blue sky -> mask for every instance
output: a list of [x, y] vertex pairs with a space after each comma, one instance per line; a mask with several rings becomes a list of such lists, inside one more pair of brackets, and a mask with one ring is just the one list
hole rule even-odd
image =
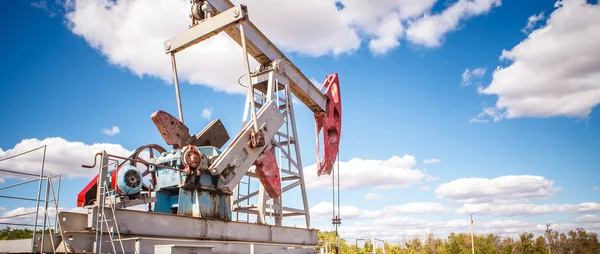
[[[352, 186], [342, 192], [342, 236], [350, 238], [371, 234], [377, 236], [377, 224], [393, 225], [405, 235], [424, 235], [428, 230], [438, 233], [468, 231], [468, 213], [473, 212], [482, 225], [475, 232], [506, 233], [528, 231], [539, 233], [539, 226], [552, 221], [559, 231], [581, 226], [594, 231], [600, 230], [600, 169], [600, 127], [597, 106], [600, 102], [600, 62], [589, 57], [600, 53], [595, 45], [600, 44], [600, 7], [596, 1], [483, 1], [428, 1], [402, 5], [401, 1], [381, 1], [381, 7], [358, 1], [341, 1], [345, 7], [336, 11], [335, 1], [322, 1], [309, 8], [304, 1], [291, 1], [288, 6], [249, 0], [250, 17], [308, 77], [322, 82], [327, 74], [339, 73], [343, 106], [341, 158], [342, 186]], [[147, 8], [147, 1], [116, 2], [110, 10], [106, 1], [78, 0], [65, 3], [10, 1], [0, 17], [3, 53], [0, 101], [0, 117], [7, 122], [0, 133], [0, 158], [49, 143], [49, 172], [66, 174], [60, 207], [75, 207], [76, 194], [93, 175], [77, 165], [92, 162], [95, 150], [110, 146], [114, 151], [132, 150], [146, 143], [165, 144], [149, 118], [151, 113], [160, 109], [177, 115], [169, 58], [161, 50], [162, 42], [187, 27], [186, 1], [153, 3], [157, 8]], [[193, 57], [183, 56], [180, 61], [182, 98], [186, 124], [194, 134], [213, 119], [220, 118], [232, 136], [240, 128], [245, 97], [236, 80], [243, 72], [241, 51], [228, 37], [221, 36], [201, 44]], [[313, 114], [301, 104], [295, 104], [304, 167], [315, 163]], [[316, 186], [308, 191], [314, 226], [328, 229], [330, 190]], [[0, 167], [27, 171], [31, 165], [39, 165], [37, 158], [29, 157], [18, 162], [0, 162]], [[289, 9], [310, 11], [315, 19], [306, 21], [293, 14], [279, 22], [273, 21]], [[0, 200], [5, 213], [30, 204]], [[397, 241], [402, 235], [384, 227], [380, 237]], [[110, 136], [100, 131], [117, 125], [119, 132]], [[0, 175], [4, 186], [18, 180]], [[366, 193], [377, 193], [382, 199], [365, 199]], [[385, 181], [394, 186], [387, 189], [378, 188]], [[435, 157], [438, 163], [423, 163]]]

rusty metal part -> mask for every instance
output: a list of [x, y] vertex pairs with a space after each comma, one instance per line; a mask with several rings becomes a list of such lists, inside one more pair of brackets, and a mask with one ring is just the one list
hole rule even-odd
[[[149, 158], [152, 159], [154, 158], [154, 151], [155, 151], [159, 154], [166, 152], [166, 148], [165, 150], [162, 146], [155, 144], [148, 144], [140, 147], [135, 150], [133, 154], [128, 158], [130, 158], [145, 162], [145, 160], [140, 157], [141, 153], [145, 150], [148, 150], [149, 154]], [[154, 187], [152, 188], [153, 190], [156, 185], [157, 181], [155, 172], [151, 172], [149, 167], [148, 166], [144, 172], [142, 172], [142, 176], [144, 177], [149, 174], [151, 174], [151, 177], [150, 182]], [[130, 161], [130, 165], [137, 167], [137, 162], [135, 161]]]
[[[325, 174], [329, 175], [333, 169], [334, 164], [339, 150], [339, 144], [341, 132], [342, 111], [341, 104], [341, 99], [339, 87], [339, 82], [337, 73], [328, 75], [321, 89], [326, 88], [325, 94], [327, 98], [327, 111], [323, 113], [317, 113], [314, 115], [316, 128], [317, 160], [317, 173], [319, 176]], [[323, 161], [321, 161], [319, 141], [319, 134], [323, 129], [324, 143], [324, 156]]]
[[168, 145], [172, 145], [176, 149], [180, 149], [193, 142], [193, 137], [189, 133], [189, 128], [180, 121], [165, 111], [160, 110], [155, 112], [151, 116], [152, 120], [161, 134], [163, 138]]
[[265, 142], [264, 135], [260, 129], [257, 131], [256, 131], [253, 129], [252, 128], [250, 135], [250, 145], [252, 148], [257, 147], [261, 147], [265, 145]]
[[[146, 166], [152, 166], [173, 170], [180, 172], [183, 172], [183, 170], [167, 166], [157, 164], [148, 162], [144, 160], [128, 158], [110, 154], [106, 155], [110, 158], [122, 159], [121, 160], [138, 162], [143, 164]], [[82, 165], [82, 167], [89, 168], [93, 168], [97, 165], [96, 160], [95, 160], [93, 165]], [[95, 157], [96, 159], [98, 155], [102, 155], [102, 153], [97, 153]]]
[[256, 167], [256, 173], [261, 183], [264, 187], [269, 197], [274, 198], [278, 198], [281, 194], [281, 177], [279, 174], [279, 169], [277, 165], [277, 161], [270, 148], [264, 149], [264, 151], [254, 163]]
[[205, 19], [205, 14], [203, 10], [202, 11], [202, 6], [204, 3], [204, 1], [202, 1], [194, 0], [192, 3], [190, 13], [191, 11], [190, 15], [194, 22], [195, 21], [200, 21]]
[[192, 174], [196, 174], [198, 177], [200, 174], [200, 166], [202, 162], [202, 155], [198, 149], [194, 146], [192, 145], [188, 145], [184, 151], [182, 155], [182, 160], [184, 167], [184, 173], [188, 175]]
[[220, 149], [229, 141], [230, 137], [227, 131], [220, 120], [217, 119], [212, 121], [200, 132], [194, 136], [195, 140], [191, 143], [196, 146], [212, 146], [216, 147]]

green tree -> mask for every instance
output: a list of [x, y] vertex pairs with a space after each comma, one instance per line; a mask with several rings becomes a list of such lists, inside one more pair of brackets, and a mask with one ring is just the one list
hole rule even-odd
[[533, 241], [534, 234], [525, 232], [519, 235], [519, 241], [517, 242], [517, 246], [516, 250], [520, 253], [525, 254], [534, 254]]
[[548, 250], [546, 244], [546, 240], [544, 236], [538, 236], [535, 241], [534, 246], [534, 250], [533, 250], [535, 254], [547, 254], [548, 252]]

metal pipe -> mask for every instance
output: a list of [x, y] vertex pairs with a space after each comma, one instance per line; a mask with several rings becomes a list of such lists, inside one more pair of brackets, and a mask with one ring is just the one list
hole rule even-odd
[[41, 191], [42, 184], [42, 180], [45, 162], [46, 154], [46, 145], [44, 145], [43, 155], [43, 159], [40, 173], [39, 178], [38, 191], [36, 205], [36, 210], [34, 222], [33, 239], [31, 246], [32, 247], [32, 251], [35, 251], [35, 240], [37, 228], [38, 220], [39, 207]]
[[0, 159], [0, 162], [3, 161], [11, 159], [28, 153], [38, 150], [42, 148], [45, 148], [45, 144], [44, 146], [41, 146], [37, 148], [35, 148], [31, 150], [27, 151], [11, 156]]
[[88, 165], [82, 164], [82, 167], [87, 168], [92, 168], [96, 167], [97, 161], [97, 157], [103, 154], [100, 152], [98, 153], [96, 153], [94, 157], [94, 164], [92, 165]]
[[46, 202], [46, 200], [37, 199], [29, 198], [23, 198], [19, 197], [9, 196], [0, 195], [0, 198], [14, 199], [18, 200], [33, 201], [39, 201], [37, 200], [44, 202]]
[[18, 186], [33, 182], [37, 181], [37, 179], [32, 179], [34, 180], [31, 180], [19, 183], [13, 184], [8, 186], [0, 187], [0, 190], [8, 189], [9, 188]]
[[26, 224], [14, 223], [10, 223], [0, 222], [0, 225], [7, 225], [22, 226], [36, 226], [33, 224]]
[[28, 212], [30, 213], [19, 214], [11, 216], [4, 217], [0, 217], [0, 220], [4, 219], [8, 219], [13, 218], [24, 216], [33, 214], [36, 212]]
[[181, 103], [179, 86], [178, 79], [177, 70], [176, 65], [175, 54], [173, 51], [171, 54], [172, 67], [174, 79], [174, 87], [175, 85], [177, 103], [179, 116], [181, 122], [184, 123], [183, 113], [182, 112], [182, 107]]
[[[41, 242], [40, 249], [40, 253], [43, 253], [44, 245], [45, 232], [48, 214], [47, 215], [48, 203], [50, 188], [50, 179], [48, 178], [46, 178], [46, 193], [45, 197], [46, 201], [45, 200], [44, 216], [42, 229]], [[36, 216], [36, 220], [37, 222], [37, 218]], [[39, 209], [40, 208], [36, 209], [39, 210]], [[37, 217], [37, 212], [36, 215]], [[34, 240], [35, 242], [35, 237]]]
[[54, 195], [54, 189], [52, 188], [53, 193], [53, 197], [56, 201], [55, 203], [54, 201], [56, 213], [55, 224], [55, 229], [57, 228], [58, 222], [58, 207], [60, 195], [60, 189], [62, 177], [62, 174], [59, 174], [58, 177], [58, 182], [57, 193], [58, 194]]
[[254, 129], [256, 131], [258, 131], [258, 125], [256, 119], [257, 119], [256, 114], [254, 96], [253, 86], [251, 81], [250, 70], [248, 55], [246, 43], [246, 38], [244, 32], [244, 24], [243, 22], [239, 24], [241, 37], [243, 56], [244, 61], [246, 74], [248, 85], [248, 93], [250, 104], [251, 104], [250, 109], [251, 112]]
[[24, 175], [36, 177], [39, 177], [40, 175], [28, 173], [26, 173], [15, 171], [10, 170], [0, 169], [0, 172], [12, 173], [13, 174]]
[[[151, 165], [157, 167], [183, 172], [184, 170], [179, 169], [167, 166], [152, 163], [142, 160], [135, 159], [123, 157], [115, 155], [108, 154], [107, 153], [108, 157], [112, 157], [128, 161], [137, 162], [144, 164], [145, 166], [149, 166]], [[82, 165], [82, 167], [89, 168], [94, 168], [97, 164], [96, 160], [95, 160], [93, 165]], [[102, 167], [107, 167], [115, 163], [113, 162]], [[103, 154], [101, 153], [97, 153], [96, 156]]]

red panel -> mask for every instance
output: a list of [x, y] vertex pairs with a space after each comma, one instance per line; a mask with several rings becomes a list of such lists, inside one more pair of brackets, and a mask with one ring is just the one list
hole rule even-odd
[[281, 194], [281, 182], [279, 172], [277, 165], [277, 161], [274, 155], [271, 153], [270, 148], [267, 148], [259, 157], [254, 164], [256, 167], [256, 172], [269, 197], [274, 198], [278, 198]]
[[[95, 176], [78, 195], [77, 198], [77, 205], [78, 207], [82, 207], [88, 204], [89, 200], [86, 199], [86, 194], [91, 191], [96, 190], [97, 180], [98, 176]], [[94, 197], [95, 199], [95, 194]]]
[[[338, 154], [341, 131], [342, 110], [341, 105], [341, 100], [339, 82], [337, 73], [328, 75], [321, 89], [326, 88], [325, 95], [328, 99], [325, 113], [319, 113], [315, 114], [315, 118], [317, 141], [317, 163], [318, 169], [317, 173], [319, 176], [325, 174], [329, 175], [333, 169], [334, 164]], [[322, 162], [319, 151], [320, 149], [318, 137], [321, 130], [323, 130], [324, 142], [324, 157]]]
[[118, 171], [120, 170], [120, 166], [119, 168], [116, 168], [109, 177], [111, 177], [111, 187], [116, 193], [120, 194], [122, 193], [120, 189], [118, 187], [117, 183], [117, 179]]

